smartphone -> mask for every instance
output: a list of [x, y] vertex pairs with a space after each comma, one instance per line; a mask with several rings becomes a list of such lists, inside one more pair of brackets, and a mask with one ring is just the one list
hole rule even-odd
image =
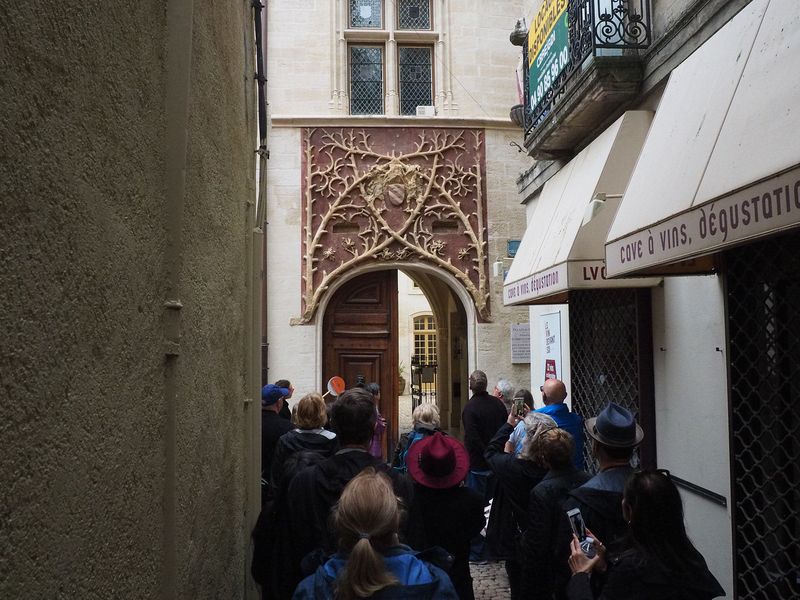
[[568, 510], [567, 514], [572, 530], [578, 539], [581, 548], [583, 552], [587, 557], [591, 558], [595, 556], [594, 541], [592, 538], [587, 536], [586, 527], [581, 512], [579, 508]]
[[581, 512], [579, 508], [568, 510], [567, 515], [569, 519], [572, 530], [580, 542], [582, 542], [587, 538], [585, 524], [583, 520]]
[[525, 409], [524, 398], [514, 398], [514, 415], [521, 417], [524, 415]]

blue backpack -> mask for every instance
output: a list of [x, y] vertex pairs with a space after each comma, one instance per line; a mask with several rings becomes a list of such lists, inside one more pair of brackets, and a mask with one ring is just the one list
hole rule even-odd
[[412, 431], [402, 435], [398, 450], [395, 455], [392, 468], [399, 473], [407, 473], [407, 467], [406, 460], [408, 452], [413, 445], [420, 440], [426, 437], [425, 433], [412, 430]]

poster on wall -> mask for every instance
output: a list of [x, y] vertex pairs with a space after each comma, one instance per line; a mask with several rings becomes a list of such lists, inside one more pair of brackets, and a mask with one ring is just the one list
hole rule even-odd
[[540, 331], [542, 346], [542, 356], [544, 365], [544, 379], [563, 378], [562, 369], [561, 331], [560, 312], [545, 314], [540, 316]]
[[520, 323], [516, 324], [511, 324], [511, 360], [512, 364], [522, 364], [531, 362], [530, 327], [530, 323]]
[[566, 67], [569, 61], [569, 35], [567, 17], [568, 0], [544, 0], [529, 30], [527, 51], [528, 61], [530, 109], [534, 109], [553, 86], [557, 77]]

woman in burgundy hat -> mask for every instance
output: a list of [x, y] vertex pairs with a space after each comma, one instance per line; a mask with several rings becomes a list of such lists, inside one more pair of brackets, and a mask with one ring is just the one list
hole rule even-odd
[[414, 501], [409, 514], [408, 541], [411, 546], [419, 550], [439, 546], [448, 551], [455, 559], [449, 575], [461, 600], [473, 600], [474, 596], [469, 566], [469, 555], [470, 541], [483, 529], [485, 521], [482, 495], [462, 485], [469, 470], [469, 454], [461, 442], [441, 432], [437, 432], [411, 446], [406, 457], [408, 471], [415, 483]]

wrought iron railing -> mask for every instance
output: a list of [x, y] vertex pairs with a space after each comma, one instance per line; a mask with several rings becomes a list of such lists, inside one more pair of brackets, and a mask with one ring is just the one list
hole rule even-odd
[[614, 55], [616, 50], [621, 55], [625, 52], [647, 48], [652, 40], [650, 0], [569, 0], [567, 14], [569, 45], [568, 60], [566, 66], [553, 81], [548, 90], [535, 106], [531, 107], [528, 62], [528, 47], [527, 40], [523, 47], [524, 60], [525, 130], [526, 137], [544, 121], [556, 102], [565, 92], [569, 83], [584, 67], [588, 58], [603, 55]]
[[416, 356], [412, 356], [410, 363], [411, 367], [411, 381], [412, 411], [423, 402], [436, 402], [437, 372], [437, 363], [423, 363], [418, 360]]

